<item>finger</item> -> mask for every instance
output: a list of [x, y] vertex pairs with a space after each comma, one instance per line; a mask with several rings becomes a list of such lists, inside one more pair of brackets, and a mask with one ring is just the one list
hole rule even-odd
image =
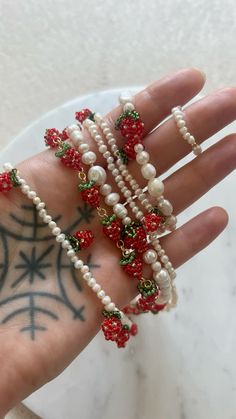
[[231, 172], [236, 168], [236, 134], [232, 134], [224, 138], [218, 143], [212, 146], [201, 155], [175, 172], [165, 180], [165, 197], [168, 198], [173, 205], [175, 214], [179, 213], [196, 201]]
[[[193, 134], [197, 143], [201, 143], [236, 119], [236, 87], [229, 87], [216, 92], [202, 99], [187, 107], [184, 112], [186, 122], [189, 132]], [[177, 128], [174, 120], [171, 118], [164, 123], [150, 134], [145, 141], [145, 145], [147, 149], [152, 157], [152, 162], [157, 164], [159, 174], [164, 172], [191, 151], [191, 147], [182, 138]]]
[[[193, 68], [186, 68], [164, 77], [158, 81], [156, 81], [134, 96], [135, 107], [140, 114], [145, 126], [145, 133], [149, 132], [159, 124], [163, 119], [169, 115], [173, 106], [186, 103], [198, 93], [203, 87], [205, 80], [205, 75], [200, 70]], [[112, 128], [113, 128], [116, 120], [122, 111], [121, 106], [118, 106], [105, 116], [106, 118]], [[119, 133], [115, 130], [116, 138], [119, 138]], [[119, 145], [123, 145], [124, 140], [122, 139]]]
[[228, 216], [225, 210], [219, 207], [213, 207], [203, 212], [188, 222], [178, 229], [161, 240], [162, 245], [170, 259], [174, 267], [177, 268], [209, 245], [225, 228], [228, 222]]

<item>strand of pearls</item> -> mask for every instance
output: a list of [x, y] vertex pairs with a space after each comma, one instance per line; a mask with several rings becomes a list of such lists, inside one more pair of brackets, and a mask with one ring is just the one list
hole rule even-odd
[[[124, 170], [126, 175], [125, 180], [132, 182], [132, 178], [126, 166], [125, 169], [119, 171], [116, 167], [114, 158], [106, 146], [102, 137], [99, 133], [97, 126], [93, 121], [86, 119], [83, 124], [89, 131], [93, 140], [97, 143], [99, 151], [107, 161], [108, 167], [115, 179], [115, 180], [123, 195], [127, 200], [129, 205], [137, 220], [143, 220], [144, 215], [131, 199], [132, 195], [132, 191], [127, 188], [123, 179], [125, 174], [121, 172]], [[161, 260], [164, 266], [163, 269], [161, 263], [157, 261], [158, 254], [155, 248], [146, 251], [143, 256], [144, 262], [150, 265], [153, 272], [153, 278], [156, 282], [160, 290], [160, 294], [158, 297], [158, 304], [160, 300], [163, 303], [171, 303], [172, 299], [172, 281], [177, 276], [169, 259], [165, 254], [164, 250], [162, 248]], [[108, 137], [108, 142], [111, 147], [114, 154], [117, 151], [114, 137], [105, 121], [95, 114], [95, 121], [99, 120], [99, 123], [104, 135]], [[127, 210], [123, 204], [117, 204], [113, 208], [115, 214], [122, 219], [123, 224], [128, 224], [132, 221], [127, 215]], [[139, 188], [139, 186], [133, 178], [134, 183], [130, 184], [133, 190], [135, 185], [135, 194]], [[149, 235], [151, 245], [153, 245], [153, 241], [156, 240], [156, 235]], [[165, 277], [165, 282], [162, 281], [163, 274]]]
[[187, 128], [186, 123], [184, 116], [184, 114], [181, 106], [179, 106], [172, 108], [172, 111], [171, 111], [177, 127], [182, 137], [192, 148], [194, 155], [198, 156], [198, 155], [202, 153], [202, 149], [200, 145], [197, 144], [195, 139], [193, 135], [191, 135]]
[[[96, 280], [92, 274], [90, 270], [88, 265], [84, 264], [84, 262], [76, 256], [76, 254], [69, 242], [66, 238], [64, 233], [62, 233], [61, 229], [48, 213], [46, 209], [46, 204], [37, 196], [36, 192], [32, 190], [25, 180], [19, 176], [17, 171], [17, 179], [20, 184], [20, 188], [23, 194], [25, 195], [32, 201], [36, 208], [40, 217], [46, 225], [47, 224], [53, 236], [55, 236], [55, 239], [67, 253], [68, 258], [70, 259], [74, 266], [74, 268], [80, 271], [83, 279], [96, 295], [103, 305], [105, 310], [108, 312], [119, 311], [121, 316], [121, 320], [122, 324], [131, 327], [132, 323], [128, 317], [121, 311], [115, 306], [115, 304], [102, 288], [100, 284]], [[4, 163], [4, 171], [10, 172], [14, 167], [10, 163]]]
[[[116, 140], [111, 130], [100, 114], [95, 114], [94, 116], [95, 120], [102, 131], [110, 146], [112, 154], [113, 154], [112, 167], [116, 167], [119, 171], [119, 176], [122, 176], [122, 181], [128, 182], [132, 190], [128, 190], [127, 186], [122, 186], [121, 190], [132, 211], [138, 213], [138, 219], [141, 220], [144, 216], [143, 212], [137, 209], [138, 207], [132, 202], [137, 198], [146, 211], [150, 212], [153, 207], [147, 195], [141, 187], [130, 173], [126, 164], [124, 164], [120, 158], [116, 158], [118, 150]], [[149, 162], [150, 156], [148, 152], [144, 150], [143, 144], [137, 144], [135, 147], [137, 163], [141, 166], [141, 172], [143, 176], [148, 182], [147, 190], [152, 197], [156, 199], [157, 206], [166, 218], [166, 224], [171, 232], [176, 228], [177, 218], [172, 214], [173, 208], [170, 202], [163, 197], [164, 187], [163, 182], [158, 178], [156, 178], [156, 168]], [[124, 184], [117, 182], [118, 187]], [[117, 180], [121, 178], [118, 176]]]

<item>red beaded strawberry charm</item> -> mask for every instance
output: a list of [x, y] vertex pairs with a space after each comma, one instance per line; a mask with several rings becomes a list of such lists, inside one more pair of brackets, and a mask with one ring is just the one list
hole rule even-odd
[[161, 215], [153, 213], [148, 213], [150, 214], [145, 215], [144, 220], [144, 224], [147, 232], [153, 232], [157, 230], [161, 225], [164, 221], [164, 217]]
[[148, 249], [147, 236], [145, 230], [141, 224], [137, 222], [133, 222], [128, 225], [125, 226], [122, 231], [122, 238], [124, 242], [124, 247], [127, 249], [132, 249], [139, 253], [143, 253]]
[[120, 238], [122, 227], [121, 221], [113, 214], [114, 215], [104, 217], [101, 221], [101, 222], [103, 226], [103, 233], [111, 240], [115, 243], [116, 243]]
[[71, 147], [69, 143], [64, 142], [62, 143], [61, 143], [59, 148], [57, 152], [56, 151], [55, 156], [60, 158], [61, 161], [65, 166], [73, 169], [79, 171], [81, 170], [81, 156], [80, 154], [75, 148]]
[[17, 172], [17, 170], [15, 169], [10, 170], [12, 171], [0, 173], [0, 192], [6, 192], [10, 191], [13, 187], [16, 187], [20, 185], [20, 184], [16, 176]]
[[115, 124], [115, 128], [119, 130], [124, 138], [129, 139], [138, 138], [142, 139], [144, 132], [144, 124], [141, 119], [139, 113], [135, 110], [131, 110], [133, 111], [124, 111], [118, 118]]
[[141, 279], [142, 275], [142, 261], [141, 257], [137, 256], [136, 255], [134, 251], [131, 252], [126, 254], [120, 259], [119, 265], [120, 264], [125, 272], [130, 276], [136, 279]]
[[92, 111], [90, 109], [86, 108], [80, 111], [75, 113], [75, 119], [80, 122], [81, 125], [87, 118], [88, 118], [92, 120], [93, 120], [94, 113], [92, 113]]
[[99, 186], [95, 184], [95, 181], [91, 180], [92, 181], [85, 182], [81, 182], [78, 187], [79, 191], [81, 192], [81, 196], [83, 200], [83, 201], [87, 203], [93, 207], [99, 207], [100, 201], [100, 197]]
[[48, 146], [52, 148], [57, 148], [60, 144], [60, 143], [68, 138], [68, 136], [65, 129], [61, 134], [60, 131], [55, 128], [49, 128], [51, 129], [46, 129], [44, 137], [46, 146]]
[[129, 139], [126, 143], [123, 148], [123, 151], [129, 160], [135, 160], [136, 156], [136, 152], [134, 148], [136, 144], [141, 143], [141, 139], [139, 137], [136, 137]]
[[89, 247], [93, 242], [94, 238], [94, 236], [91, 230], [80, 230], [78, 231], [72, 235], [66, 235], [66, 238], [70, 243], [72, 247], [76, 252]]
[[103, 314], [105, 318], [102, 324], [102, 330], [104, 334], [106, 340], [110, 340], [116, 342], [116, 343], [119, 348], [124, 347], [125, 347], [126, 342], [129, 340], [130, 336], [135, 336], [137, 333], [137, 325], [132, 323], [131, 327], [125, 324], [123, 325], [121, 321], [121, 316], [119, 312], [118, 311], [108, 312], [105, 310], [103, 310]]

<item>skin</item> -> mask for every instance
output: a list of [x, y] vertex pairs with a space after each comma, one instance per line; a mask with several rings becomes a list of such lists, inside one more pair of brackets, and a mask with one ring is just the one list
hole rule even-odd
[[[82, 351], [98, 331], [102, 320], [100, 303], [78, 274], [73, 278], [71, 269], [61, 267], [68, 262], [65, 255], [62, 263], [58, 264], [59, 247], [49, 235], [47, 228], [39, 228], [30, 202], [19, 190], [15, 189], [9, 193], [0, 195], [1, 226], [0, 231], [5, 240], [1, 250], [4, 259], [0, 266], [6, 270], [0, 293], [0, 417], [4, 416], [7, 411], [38, 388], [54, 378]], [[81, 254], [82, 259], [90, 261], [95, 278], [118, 307], [123, 307], [136, 294], [136, 283], [128, 278], [117, 264], [119, 252], [108, 239], [101, 234], [101, 228], [96, 212], [85, 207], [76, 190], [77, 180], [76, 173], [65, 167], [55, 158], [53, 150], [47, 150], [17, 165], [21, 175], [47, 205], [48, 213], [54, 217], [60, 216], [58, 223], [64, 232], [90, 228], [98, 239], [91, 248]], [[191, 148], [181, 139], [172, 118], [155, 129], [169, 114], [173, 106], [185, 104], [201, 90], [205, 81], [204, 76], [199, 70], [190, 68], [171, 74], [149, 86], [135, 97], [135, 106], [141, 115], [146, 127], [145, 145], [151, 156], [152, 163], [157, 165], [158, 175], [162, 174], [184, 156], [191, 152]], [[236, 164], [236, 135], [232, 134], [219, 141], [198, 157], [165, 179], [165, 195], [173, 204], [175, 214], [179, 214], [232, 171]], [[212, 207], [192, 219], [172, 233], [163, 238], [161, 242], [173, 264], [177, 268], [211, 243], [227, 225], [228, 217], [224, 209], [217, 207]], [[236, 87], [229, 87], [215, 92], [187, 107], [185, 111], [187, 125], [199, 144], [236, 119]], [[28, 272], [21, 278], [26, 260], [32, 259], [33, 251], [36, 258], [44, 254], [41, 267], [34, 262]], [[118, 107], [105, 117], [112, 126], [121, 109]], [[130, 163], [130, 170], [144, 187], [135, 163]], [[63, 284], [67, 297], [62, 299], [58, 286], [59, 282]], [[32, 320], [41, 326], [41, 330], [35, 329]], [[38, 268], [42, 276], [32, 271]], [[108, 177], [108, 183], [113, 183], [112, 177]], [[92, 150], [95, 145], [88, 139]], [[117, 137], [121, 146], [123, 139]], [[100, 157], [97, 163], [104, 164]], [[21, 307], [27, 308], [18, 314]], [[42, 311], [35, 311], [36, 305]], [[21, 330], [29, 324], [29, 329]], [[51, 315], [42, 312], [49, 310]], [[5, 319], [12, 313], [10, 320]], [[24, 224], [30, 221], [31, 225]]]

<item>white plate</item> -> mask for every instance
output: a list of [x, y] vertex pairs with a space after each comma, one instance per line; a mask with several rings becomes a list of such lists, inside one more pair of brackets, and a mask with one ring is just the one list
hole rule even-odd
[[[235, 330], [236, 308], [235, 297], [232, 292], [235, 288], [236, 207], [235, 192], [235, 175], [232, 175], [179, 218], [183, 221], [210, 205], [219, 204], [226, 206], [233, 216], [230, 227], [210, 248], [179, 270], [178, 286], [180, 295], [179, 307], [171, 314], [163, 314], [158, 317], [146, 316], [139, 320], [140, 335], [124, 350], [118, 350], [111, 344], [105, 342], [99, 334], [75, 361], [59, 377], [36, 392], [25, 401], [26, 405], [45, 419], [117, 419], [123, 417], [129, 419], [177, 419], [183, 417], [194, 419], [204, 418], [213, 419], [230, 419], [235, 415], [236, 407], [235, 389], [236, 385], [236, 365], [235, 360], [236, 338]], [[42, 139], [46, 127], [54, 127], [62, 128], [72, 122], [74, 112], [86, 106], [98, 111], [104, 113], [116, 105], [119, 92], [124, 89], [114, 89], [78, 98], [61, 106], [41, 117], [20, 134], [1, 154], [1, 163], [9, 160], [15, 163], [45, 148]], [[236, 124], [224, 130], [224, 134], [236, 130]]]

